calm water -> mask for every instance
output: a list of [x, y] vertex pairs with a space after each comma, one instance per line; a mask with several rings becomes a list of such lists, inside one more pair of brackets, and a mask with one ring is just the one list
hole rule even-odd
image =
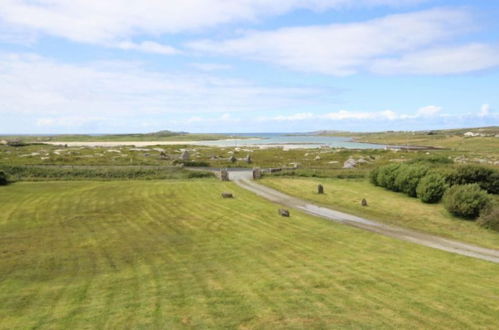
[[201, 141], [199, 144], [210, 146], [229, 147], [260, 146], [282, 146], [286, 148], [319, 148], [325, 146], [330, 147], [356, 149], [381, 149], [385, 148], [385, 145], [352, 142], [350, 138], [346, 137], [315, 136], [311, 135], [290, 136], [280, 133], [247, 133], [243, 134], [237, 133], [231, 133], [232, 136], [249, 137], [254, 137], [256, 138], [212, 141]]

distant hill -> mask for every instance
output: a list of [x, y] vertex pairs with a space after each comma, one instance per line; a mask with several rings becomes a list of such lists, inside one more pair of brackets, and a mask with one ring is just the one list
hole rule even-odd
[[467, 132], [471, 132], [478, 133], [494, 135], [499, 134], [499, 126], [490, 126], [486, 127], [461, 128], [451, 129], [432, 130], [404, 131], [392, 131], [394, 130], [371, 132], [354, 132], [335, 130], [325, 130], [313, 131], [306, 134], [312, 135], [335, 136], [360, 136], [364, 135], [381, 134], [409, 134], [407, 133], [418, 135], [462, 135]]

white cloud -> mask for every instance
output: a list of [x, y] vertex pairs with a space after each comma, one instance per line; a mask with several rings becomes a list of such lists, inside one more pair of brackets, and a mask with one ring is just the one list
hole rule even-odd
[[[317, 117], [314, 114], [310, 113], [298, 113], [296, 114], [288, 115], [272, 117], [271, 120], [280, 121], [298, 121], [308, 119], [313, 119]], [[268, 118], [266, 117], [261, 117], [260, 120], [268, 120]]]
[[319, 11], [329, 9], [356, 6], [373, 6], [386, 5], [397, 6], [422, 2], [425, 0], [256, 0], [190, 0], [174, 1], [146, 0], [136, 1], [114, 0], [3, 0], [0, 3], [0, 20], [10, 24], [81, 42], [99, 43], [120, 40], [143, 34], [148, 35], [157, 35], [197, 30], [222, 24], [243, 21], [255, 21], [262, 17], [282, 14], [297, 9], [307, 9]]
[[499, 47], [485, 44], [474, 43], [466, 45], [454, 47], [430, 49], [407, 54], [397, 58], [378, 59], [372, 64], [371, 71], [376, 73], [387, 74], [453, 74], [464, 73], [481, 70], [497, 66], [499, 65]]
[[232, 68], [232, 66], [227, 64], [211, 63], [191, 63], [190, 66], [199, 70], [203, 71], [212, 72], [210, 71], [228, 70]]
[[312, 120], [350, 121], [352, 120], [365, 121], [373, 121], [371, 120], [384, 121], [388, 120], [390, 121], [403, 120], [434, 117], [440, 114], [442, 108], [437, 106], [427, 106], [420, 108], [415, 114], [401, 114], [391, 110], [363, 112], [361, 111], [354, 111], [342, 110], [335, 112], [331, 112], [323, 114], [305, 113], [299, 113], [287, 115], [282, 115], [271, 117], [260, 117], [259, 121], [289, 121]]
[[230, 113], [226, 113], [216, 117], [210, 117], [194, 116], [190, 117], [185, 120], [175, 120], [171, 122], [177, 125], [196, 124], [200, 123], [204, 125], [211, 124], [225, 124], [223, 125], [239, 123], [242, 121], [240, 118], [233, 117]]
[[[94, 121], [101, 117], [109, 126], [120, 120], [136, 121], [140, 118], [160, 118], [165, 121], [189, 115], [244, 112], [261, 111], [290, 108], [313, 104], [319, 95], [324, 95], [330, 91], [310, 88], [262, 86], [241, 79], [224, 78], [203, 74], [192, 75], [184, 74], [159, 73], [146, 70], [140, 63], [114, 62], [98, 62], [74, 65], [58, 63], [46, 58], [35, 55], [0, 53], [0, 117], [14, 114], [19, 118], [24, 116], [35, 117], [34, 123], [40, 126], [76, 126], [85, 124], [86, 119]], [[7, 129], [7, 123], [0, 121], [0, 129]]]
[[437, 115], [441, 112], [442, 108], [438, 106], [433, 105], [429, 105], [421, 108], [417, 111], [416, 116], [427, 117], [432, 117]]
[[468, 13], [462, 10], [450, 9], [435, 9], [425, 11], [392, 15], [364, 22], [301, 27], [283, 28], [271, 31], [251, 31], [238, 38], [221, 41], [207, 40], [200, 40], [188, 43], [190, 48], [203, 52], [235, 56], [272, 63], [295, 70], [336, 75], [348, 75], [363, 71], [387, 74], [402, 73], [442, 74], [468, 72], [498, 65], [499, 51], [495, 47], [477, 44], [448, 48], [435, 48], [443, 43], [472, 30], [474, 26]]
[[387, 119], [391, 118], [394, 114], [390, 111], [380, 112], [354, 112], [343, 110], [337, 112], [333, 112], [320, 116], [321, 119], [338, 120], [352, 120], [350, 119], [359, 120], [369, 120], [377, 118], [383, 118]]
[[489, 104], [483, 104], [481, 107], [481, 109], [478, 115], [480, 116], [478, 117], [486, 117], [490, 115], [491, 113], [491, 108]]
[[75, 127], [77, 128], [86, 125], [93, 125], [100, 121], [105, 120], [105, 118], [97, 116], [67, 116], [63, 117], [52, 117], [40, 118], [36, 121], [36, 125], [40, 127], [64, 127], [71, 128]]
[[135, 50], [150, 53], [154, 53], [166, 55], [178, 54], [180, 51], [170, 46], [150, 41], [146, 41], [138, 43], [136, 43], [129, 41], [124, 41], [109, 45], [122, 49], [127, 50]]

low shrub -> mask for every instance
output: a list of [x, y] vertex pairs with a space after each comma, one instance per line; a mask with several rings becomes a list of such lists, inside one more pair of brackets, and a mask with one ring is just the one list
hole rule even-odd
[[478, 224], [483, 227], [497, 231], [499, 231], [499, 206], [495, 204], [495, 206], [488, 207], [488, 208], [484, 210], [477, 221]]
[[400, 191], [395, 183], [398, 173], [398, 171], [405, 167], [406, 165], [404, 166], [400, 164], [391, 164], [384, 166], [380, 167], [377, 174], [376, 181], [378, 185], [394, 191]]
[[188, 161], [176, 160], [172, 163], [175, 165], [183, 164], [184, 166], [189, 167], [208, 167], [211, 165], [207, 162], [203, 161]]
[[467, 184], [465, 185], [456, 185], [451, 187], [444, 193], [443, 200], [445, 208], [452, 214], [459, 217], [470, 219], [474, 219], [479, 216], [480, 212], [490, 205], [491, 199], [487, 192], [481, 189], [478, 184]]
[[455, 172], [451, 175], [450, 180], [451, 185], [460, 185], [476, 183], [483, 189], [490, 193], [497, 194], [499, 193], [499, 172], [493, 169], [481, 166], [475, 165], [465, 165], [457, 168]]
[[411, 197], [417, 197], [417, 188], [421, 179], [425, 176], [429, 169], [426, 165], [406, 165], [405, 166], [401, 166], [397, 173], [394, 184], [397, 190], [405, 193]]
[[1, 171], [0, 172], [0, 186], [2, 185], [6, 185], [10, 182], [9, 181], [7, 177], [7, 174], [5, 172]]
[[375, 185], [378, 186], [379, 186], [379, 184], [377, 180], [377, 177], [380, 169], [381, 168], [377, 167], [375, 168], [369, 172], [369, 176], [368, 177], [370, 182]]
[[440, 165], [444, 165], [453, 164], [454, 162], [453, 160], [447, 157], [443, 156], [431, 155], [432, 156], [419, 157], [412, 160], [407, 163], [413, 164], [418, 163], [423, 163]]
[[422, 202], [429, 203], [436, 203], [440, 201], [443, 195], [448, 187], [446, 180], [444, 176], [436, 172], [431, 172], [433, 173], [429, 173], [422, 178], [419, 183], [416, 190], [417, 192], [417, 196]]

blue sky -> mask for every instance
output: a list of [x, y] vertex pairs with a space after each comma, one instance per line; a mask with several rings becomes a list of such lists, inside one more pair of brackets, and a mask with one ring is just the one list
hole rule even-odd
[[0, 8], [0, 134], [21, 133], [84, 133], [149, 132], [164, 129], [195, 132], [293, 132], [325, 129], [362, 131], [409, 130], [499, 125], [499, 2], [487, 0], [230, 0], [136, 1], [112, 0], [1, 0]]

